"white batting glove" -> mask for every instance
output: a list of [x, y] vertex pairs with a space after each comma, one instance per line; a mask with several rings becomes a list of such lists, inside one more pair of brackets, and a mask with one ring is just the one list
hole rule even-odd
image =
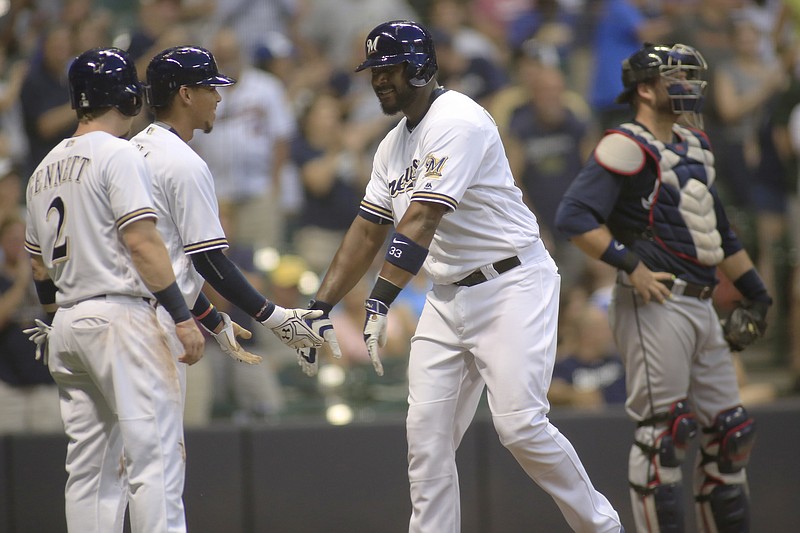
[[283, 343], [292, 348], [298, 349], [303, 348], [315, 348], [323, 345], [324, 339], [311, 328], [307, 321], [317, 318], [323, 313], [319, 310], [285, 309], [277, 305], [271, 317], [260, 323], [272, 331]]
[[[309, 308], [320, 310], [322, 314], [311, 320], [307, 320], [307, 322], [315, 333], [327, 342], [335, 358], [339, 359], [342, 355], [333, 326], [329, 316], [329, 310], [326, 305], [317, 307], [317, 303], [312, 301]], [[314, 376], [318, 373], [319, 359], [319, 348], [302, 348], [297, 350], [298, 364], [306, 375], [310, 376]]]
[[36, 347], [35, 356], [36, 360], [42, 360], [46, 366], [48, 363], [48, 356], [47, 351], [49, 336], [52, 330], [52, 326], [37, 318], [35, 321], [35, 327], [29, 328], [22, 331], [24, 333], [29, 335], [29, 340], [35, 343]]
[[237, 337], [248, 339], [252, 338], [252, 333], [238, 324], [232, 321], [229, 315], [223, 312], [218, 312], [223, 320], [223, 329], [218, 333], [211, 333], [225, 354], [238, 361], [253, 365], [262, 362], [262, 357], [248, 352], [236, 341]]
[[369, 356], [377, 375], [382, 376], [384, 372], [379, 356], [378, 348], [386, 346], [387, 338], [387, 317], [389, 306], [377, 299], [369, 299], [365, 301], [366, 317], [364, 328], [364, 338], [368, 351]]

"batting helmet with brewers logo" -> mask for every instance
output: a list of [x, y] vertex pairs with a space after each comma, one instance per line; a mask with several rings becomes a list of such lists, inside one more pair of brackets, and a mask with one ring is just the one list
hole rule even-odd
[[114, 107], [127, 116], [136, 116], [142, 107], [142, 90], [134, 63], [126, 52], [117, 48], [95, 48], [84, 52], [75, 59], [70, 66], [68, 74], [71, 107], [79, 112], [86, 112], [98, 109]]
[[234, 79], [220, 74], [215, 60], [211, 52], [198, 46], [180, 46], [166, 49], [155, 56], [149, 64], [146, 73], [147, 81], [146, 94], [148, 105], [152, 107], [163, 107], [169, 104], [173, 95], [182, 86], [197, 86], [220, 87], [231, 85], [235, 83]]
[[407, 63], [407, 77], [409, 84], [415, 87], [422, 87], [431, 81], [438, 69], [432, 36], [429, 31], [416, 22], [400, 20], [396, 20], [381, 24], [372, 30], [367, 37], [365, 43], [366, 60], [361, 63], [354, 71], [358, 72], [367, 68], [388, 66], [403, 63]]

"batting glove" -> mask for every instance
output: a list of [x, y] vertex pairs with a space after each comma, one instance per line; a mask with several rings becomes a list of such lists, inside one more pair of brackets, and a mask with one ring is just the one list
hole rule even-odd
[[387, 339], [387, 317], [389, 306], [377, 299], [369, 299], [365, 301], [366, 315], [364, 330], [364, 338], [368, 351], [369, 356], [371, 360], [376, 373], [379, 377], [384, 374], [383, 366], [379, 357], [378, 348], [386, 345]]
[[252, 333], [238, 324], [232, 321], [229, 315], [223, 312], [218, 312], [223, 320], [223, 329], [218, 333], [211, 333], [225, 354], [238, 361], [253, 365], [262, 362], [262, 357], [248, 352], [236, 341], [237, 337], [248, 339], [252, 338]]
[[[333, 307], [328, 304], [312, 300], [309, 305], [309, 309], [318, 310], [323, 314], [311, 320], [307, 320], [307, 322], [314, 332], [328, 343], [334, 357], [339, 359], [342, 355], [329, 313]], [[315, 347], [311, 348], [303, 348], [297, 350], [298, 364], [306, 375], [313, 376], [317, 374], [319, 362], [319, 349]]]
[[308, 325], [307, 321], [321, 316], [322, 310], [285, 309], [277, 305], [272, 314], [261, 324], [270, 329], [283, 343], [292, 348], [298, 349], [303, 348], [313, 348], [321, 346], [325, 340]]
[[36, 347], [35, 354], [35, 360], [42, 360], [46, 366], [48, 363], [48, 356], [47, 351], [49, 336], [52, 330], [52, 326], [39, 319], [35, 319], [35, 327], [29, 328], [22, 331], [24, 333], [29, 335], [29, 340], [35, 343]]

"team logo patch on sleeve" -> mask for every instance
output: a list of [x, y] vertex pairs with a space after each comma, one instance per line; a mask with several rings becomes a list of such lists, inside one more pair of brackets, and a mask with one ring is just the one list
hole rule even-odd
[[429, 154], [426, 158], [423, 165], [424, 173], [424, 178], [435, 179], [441, 179], [443, 169], [449, 157], [449, 156], [438, 158], [433, 154]]

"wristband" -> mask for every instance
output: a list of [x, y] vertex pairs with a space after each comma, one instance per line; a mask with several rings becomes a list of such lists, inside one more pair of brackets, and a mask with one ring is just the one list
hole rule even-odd
[[408, 237], [395, 231], [385, 256], [386, 261], [414, 275], [418, 273], [428, 254], [428, 249], [418, 244]]
[[623, 244], [613, 238], [608, 247], [600, 258], [603, 262], [622, 270], [629, 274], [632, 273], [641, 261], [638, 255], [634, 252], [630, 250]]
[[173, 319], [176, 324], [192, 319], [189, 309], [177, 284], [174, 280], [169, 286], [162, 290], [153, 292], [153, 295], [160, 305], [164, 307]]
[[261, 323], [263, 323], [269, 319], [269, 318], [274, 312], [276, 308], [276, 305], [268, 300], [266, 300], [260, 310], [252, 317], [256, 320]]
[[310, 300], [309, 304], [307, 309], [312, 310], [323, 310], [323, 316], [327, 316], [333, 310], [333, 305], [327, 303], [322, 301], [316, 300]]
[[56, 304], [57, 287], [50, 277], [45, 280], [36, 280], [34, 281], [37, 294], [40, 304], [45, 305]]
[[223, 320], [221, 315], [215, 307], [207, 298], [203, 293], [200, 293], [191, 311], [194, 316], [203, 326], [207, 330], [213, 333], [214, 331]]
[[375, 284], [369, 297], [369, 299], [377, 300], [385, 304], [387, 307], [391, 305], [403, 288], [397, 286], [385, 278], [379, 276]]
[[766, 286], [755, 268], [751, 268], [733, 282], [736, 289], [746, 298], [752, 301], [757, 301], [766, 303], [770, 305], [773, 303], [772, 298], [768, 294]]

